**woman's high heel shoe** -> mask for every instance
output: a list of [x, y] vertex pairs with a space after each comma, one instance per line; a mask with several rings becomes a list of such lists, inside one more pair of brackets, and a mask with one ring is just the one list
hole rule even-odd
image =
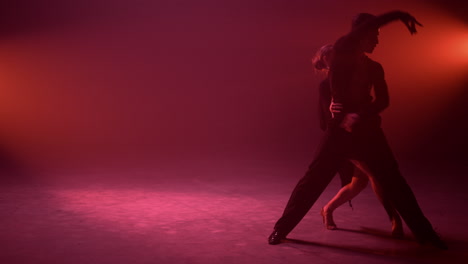
[[331, 230], [336, 230], [337, 228], [337, 227], [333, 219], [333, 217], [332, 213], [325, 212], [324, 208], [322, 208], [320, 214], [322, 215], [323, 221], [324, 224], [326, 229]]

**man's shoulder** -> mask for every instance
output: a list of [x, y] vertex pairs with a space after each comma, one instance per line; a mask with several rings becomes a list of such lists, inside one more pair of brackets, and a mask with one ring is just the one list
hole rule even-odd
[[366, 59], [369, 64], [374, 65], [381, 65], [380, 63], [375, 60], [372, 59], [367, 56], [365, 56]]
[[366, 56], [366, 60], [367, 60], [369, 66], [375, 69], [383, 69], [382, 65], [380, 65], [382, 64]]
[[372, 76], [383, 76], [384, 74], [384, 70], [382, 65], [378, 62], [369, 58], [366, 55], [367, 61], [368, 69], [370, 72]]
[[354, 51], [358, 42], [357, 41], [352, 35], [348, 34], [341, 37], [335, 42], [334, 47], [334, 51], [339, 53], [344, 52]]

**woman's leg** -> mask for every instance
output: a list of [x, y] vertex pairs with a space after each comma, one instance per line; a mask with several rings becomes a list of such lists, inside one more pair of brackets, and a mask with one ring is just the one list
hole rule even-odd
[[[354, 171], [354, 173], [352, 176], [351, 182], [340, 189], [336, 195], [322, 208], [321, 213], [323, 218], [324, 224], [327, 229], [332, 230], [336, 229], [337, 227], [333, 219], [333, 211], [340, 206], [348, 201], [352, 199], [358, 194], [367, 186], [368, 182], [368, 177], [360, 170], [356, 168], [353, 170], [348, 170], [350, 169], [345, 167], [338, 172], [341, 174], [345, 172]], [[347, 161], [344, 166], [354, 166], [351, 162]]]

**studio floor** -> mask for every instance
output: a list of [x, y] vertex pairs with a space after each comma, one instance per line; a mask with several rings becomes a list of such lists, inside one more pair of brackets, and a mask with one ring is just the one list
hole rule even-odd
[[346, 204], [335, 211], [335, 220], [339, 229], [334, 231], [324, 229], [319, 210], [338, 191], [340, 184], [336, 176], [308, 214], [290, 235], [285, 243], [273, 246], [266, 242], [275, 222], [280, 216], [292, 189], [308, 165], [300, 162], [279, 162], [272, 164], [233, 161], [223, 162], [207, 160], [190, 164], [185, 163], [162, 166], [116, 169], [73, 170], [50, 173], [38, 179], [4, 182], [0, 188], [0, 263], [9, 264], [92, 264], [122, 264], [235, 263], [271, 264], [282, 263], [370, 263], [374, 264], [403, 263], [468, 263], [468, 214], [465, 209], [468, 196], [465, 188], [467, 181], [459, 182], [450, 179], [462, 179], [462, 170], [423, 170], [406, 166], [402, 169], [424, 212], [450, 249], [445, 251], [417, 244], [405, 225], [405, 240], [393, 239], [390, 235], [391, 224], [369, 185], [353, 202], [353, 209]]

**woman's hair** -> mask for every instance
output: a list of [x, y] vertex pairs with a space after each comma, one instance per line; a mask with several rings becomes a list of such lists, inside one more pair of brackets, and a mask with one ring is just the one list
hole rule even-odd
[[331, 56], [333, 49], [333, 45], [329, 44], [322, 46], [316, 53], [312, 59], [312, 63], [315, 69], [318, 71], [328, 70], [329, 67], [326, 62], [325, 59], [326, 56]]

